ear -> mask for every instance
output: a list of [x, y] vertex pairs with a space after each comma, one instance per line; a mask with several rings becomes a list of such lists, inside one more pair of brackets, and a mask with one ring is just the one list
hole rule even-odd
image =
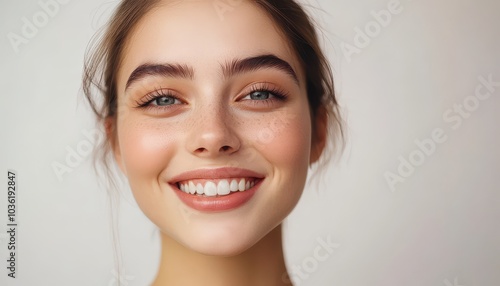
[[121, 152], [119, 144], [118, 145], [117, 130], [116, 117], [109, 117], [105, 119], [105, 127], [107, 139], [110, 145], [113, 156], [115, 160], [121, 171], [125, 174], [125, 168], [124, 168], [121, 156]]
[[321, 106], [317, 111], [316, 118], [312, 119], [314, 120], [312, 135], [311, 149], [310, 156], [310, 164], [315, 163], [321, 156], [323, 152], [326, 145], [327, 138], [328, 122], [328, 116], [327, 112], [325, 108]]

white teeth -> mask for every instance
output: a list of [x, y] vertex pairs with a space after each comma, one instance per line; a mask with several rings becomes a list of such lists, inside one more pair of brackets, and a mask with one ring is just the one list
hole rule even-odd
[[183, 183], [178, 183], [178, 188], [182, 191], [189, 194], [193, 194], [209, 196], [214, 196], [218, 195], [222, 196], [230, 194], [232, 192], [243, 191], [247, 190], [251, 188], [255, 185], [255, 181], [251, 179], [247, 181], [248, 180], [244, 179], [240, 179], [224, 180], [226, 179], [219, 180], [217, 184], [212, 181], [207, 181], [204, 187], [201, 182], [196, 184], [192, 181], [188, 181]]
[[196, 191], [196, 187], [193, 182], [190, 181], [189, 184], [189, 192], [190, 194], [194, 194]]
[[220, 195], [226, 195], [230, 193], [229, 184], [227, 180], [220, 180], [217, 186], [217, 194]]
[[196, 186], [196, 193], [200, 195], [203, 194], [204, 194], [204, 189], [202, 185], [200, 184], [202, 183], [198, 183]]
[[211, 182], [207, 182], [205, 185], [204, 190], [204, 194], [207, 196], [216, 196], [217, 194], [217, 188], [215, 184], [216, 183]]
[[240, 191], [244, 191], [245, 189], [245, 179], [243, 179], [239, 182], [238, 189]]
[[238, 191], [238, 184], [236, 180], [232, 180], [230, 186], [230, 190], [231, 192], [235, 192]]

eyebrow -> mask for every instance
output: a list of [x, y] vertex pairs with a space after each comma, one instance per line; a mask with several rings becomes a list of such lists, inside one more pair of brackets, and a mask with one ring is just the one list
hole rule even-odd
[[[222, 75], [226, 78], [239, 74], [266, 68], [271, 68], [281, 70], [291, 77], [297, 85], [300, 85], [298, 77], [296, 73], [289, 63], [272, 54], [267, 54], [241, 59], [235, 59], [222, 65], [221, 64]], [[147, 63], [139, 66], [132, 72], [127, 81], [125, 89], [128, 89], [133, 83], [142, 79], [148, 76], [155, 76], [172, 77], [188, 79], [194, 79], [194, 72], [193, 68], [186, 65], [176, 64], [171, 64]]]
[[141, 65], [134, 70], [129, 77], [127, 81], [125, 89], [128, 89], [133, 83], [142, 79], [148, 76], [154, 76], [173, 77], [189, 79], [194, 79], [194, 70], [186, 65], [174, 64], [157, 64], [147, 63]]
[[296, 73], [289, 63], [272, 54], [263, 55], [241, 59], [236, 59], [232, 61], [225, 64], [222, 68], [223, 77], [227, 78], [239, 74], [265, 68], [272, 68], [280, 70], [291, 76], [294, 81], [300, 86], [298, 77]]

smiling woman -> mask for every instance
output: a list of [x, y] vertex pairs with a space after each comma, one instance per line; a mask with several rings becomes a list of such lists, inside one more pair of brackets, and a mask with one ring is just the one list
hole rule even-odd
[[342, 137], [341, 126], [330, 67], [319, 46], [314, 26], [301, 7], [292, 0], [242, 1], [222, 18], [211, 1], [139, 1], [125, 0], [119, 5], [103, 37], [87, 59], [84, 74], [83, 88], [100, 124], [105, 127], [107, 136], [100, 150], [104, 166], [109, 166], [114, 160], [127, 179], [135, 199], [143, 212], [161, 230], [162, 252], [158, 273], [152, 285], [291, 285], [283, 256], [281, 224], [296, 205], [303, 191], [309, 167], [314, 163], [327, 164], [330, 155], [324, 146], [336, 146]]

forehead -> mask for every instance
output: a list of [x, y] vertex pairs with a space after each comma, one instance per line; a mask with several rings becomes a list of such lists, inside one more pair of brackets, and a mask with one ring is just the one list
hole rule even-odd
[[122, 64], [118, 74], [118, 90], [123, 90], [127, 78], [134, 69], [144, 63], [159, 62], [168, 62], [185, 64], [193, 67], [196, 73], [211, 74], [223, 64], [234, 59], [265, 54], [273, 54], [289, 62], [301, 78], [300, 66], [285, 37], [267, 13], [254, 3], [250, 1], [230, 1], [226, 3], [237, 3], [232, 6], [217, 6], [226, 1], [198, 0], [164, 2], [147, 13], [136, 25], [128, 37], [122, 56]]

